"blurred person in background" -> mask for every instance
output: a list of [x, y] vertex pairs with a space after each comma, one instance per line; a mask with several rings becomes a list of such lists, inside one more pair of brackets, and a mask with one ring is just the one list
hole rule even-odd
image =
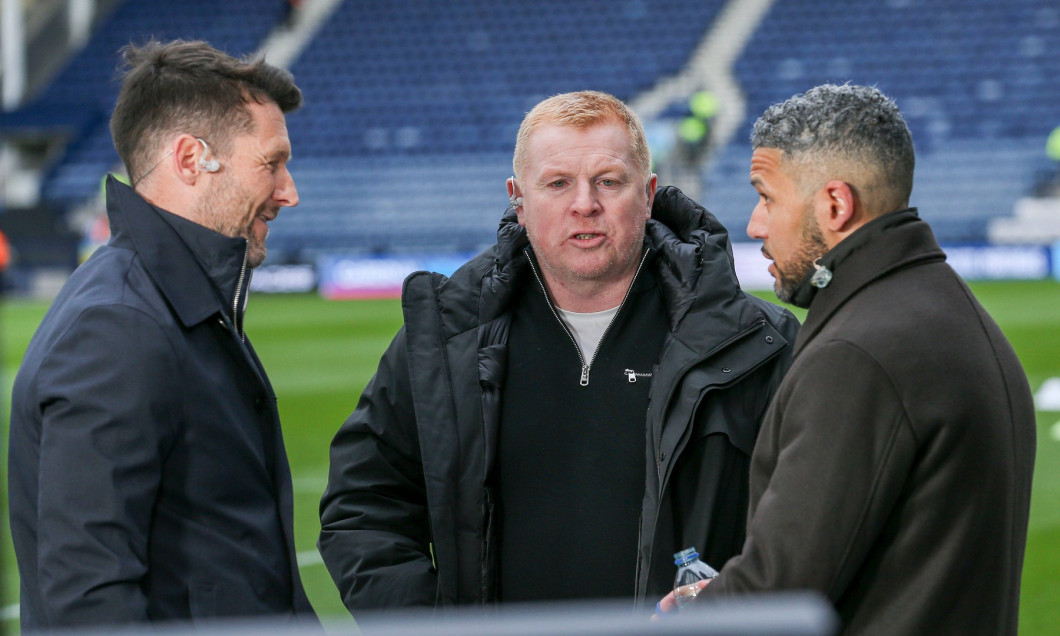
[[656, 599], [672, 585], [674, 552], [693, 544], [708, 558], [722, 563], [742, 546], [746, 514], [748, 461], [766, 405], [787, 369], [798, 322], [789, 312], [741, 291], [734, 270], [726, 231], [711, 214], [672, 187], [658, 191], [642, 124], [624, 103], [609, 95], [588, 91], [554, 96], [538, 104], [521, 123], [507, 190], [511, 203], [498, 231], [498, 242], [452, 274], [414, 273], [405, 282], [402, 302], [405, 323], [382, 358], [377, 371], [332, 442], [329, 482], [321, 503], [320, 551], [349, 611], [374, 608], [609, 598]]
[[1045, 181], [1045, 185], [1041, 188], [1043, 196], [1054, 197], [1060, 197], [1060, 125], [1057, 125], [1050, 133], [1047, 138], [1045, 150], [1048, 158], [1052, 164], [1052, 169]]
[[134, 186], [109, 179], [106, 194], [112, 238], [73, 273], [43, 320], [27, 350], [13, 389], [9, 465], [11, 528], [21, 581], [21, 624], [26, 631], [101, 624], [261, 615], [288, 617], [313, 614], [299, 579], [292, 530], [292, 488], [275, 398], [267, 377], [243, 329], [250, 271], [265, 259], [268, 225], [284, 207], [297, 205], [298, 195], [286, 164], [291, 152], [284, 115], [301, 106], [302, 96], [289, 73], [258, 60], [235, 59], [202, 42], [176, 41], [124, 48], [125, 75], [110, 125], [115, 145]]
[[[11, 249], [10, 244], [2, 230], [0, 230], [0, 275], [2, 275], [10, 264], [12, 260]], [[2, 291], [2, 279], [0, 279], [0, 291]]]
[[[763, 243], [779, 299], [810, 310], [795, 343], [794, 363], [770, 406], [752, 458], [750, 512], [745, 545], [702, 593], [713, 596], [800, 589], [819, 591], [833, 603], [848, 634], [1015, 634], [1035, 450], [1035, 416], [1030, 390], [1019, 360], [999, 328], [948, 263], [930, 228], [909, 205], [915, 166], [911, 134], [895, 103], [873, 87], [823, 85], [769, 108], [753, 127], [750, 178], [759, 196], [746, 232]], [[674, 611], [672, 594], [659, 603], [660, 612]]]

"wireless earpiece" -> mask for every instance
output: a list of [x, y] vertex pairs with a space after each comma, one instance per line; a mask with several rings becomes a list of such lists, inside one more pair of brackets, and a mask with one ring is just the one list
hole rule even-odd
[[199, 166], [203, 171], [212, 173], [217, 172], [220, 168], [219, 162], [215, 159], [206, 159], [205, 154], [211, 152], [206, 142], [202, 138], [197, 138], [197, 141], [203, 146], [204, 150], [203, 156], [199, 162]]
[[509, 200], [511, 207], [516, 208], [523, 206], [523, 197], [519, 196], [518, 197], [514, 195], [515, 187], [515, 179], [514, 175], [511, 177], [513, 194], [510, 196]]

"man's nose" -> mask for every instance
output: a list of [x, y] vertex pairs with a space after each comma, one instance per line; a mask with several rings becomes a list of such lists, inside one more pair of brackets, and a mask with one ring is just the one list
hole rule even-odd
[[282, 206], [289, 207], [297, 206], [299, 202], [299, 196], [292, 176], [288, 170], [284, 167], [284, 175], [282, 176], [274, 193], [274, 197]]
[[765, 215], [760, 202], [754, 208], [750, 217], [746, 230], [747, 235], [753, 239], [764, 240], [767, 234], [766, 230]]
[[594, 214], [600, 210], [600, 206], [599, 199], [595, 190], [590, 183], [584, 183], [575, 185], [574, 196], [571, 206], [571, 210], [576, 213], [584, 216], [588, 216]]

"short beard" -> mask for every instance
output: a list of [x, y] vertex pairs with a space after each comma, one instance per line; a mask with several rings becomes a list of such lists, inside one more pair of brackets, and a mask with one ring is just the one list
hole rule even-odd
[[201, 224], [210, 229], [231, 238], [244, 238], [247, 242], [247, 267], [253, 269], [262, 264], [267, 256], [267, 248], [264, 242], [259, 242], [254, 235], [253, 226], [256, 216], [249, 219], [249, 225], [240, 223], [245, 219], [234, 219], [225, 214], [231, 214], [233, 209], [240, 209], [235, 205], [247, 199], [237, 184], [224, 181], [218, 184], [218, 189], [206, 196], [199, 206], [197, 211]]
[[788, 264], [782, 269], [779, 263], [774, 262], [778, 273], [774, 288], [775, 294], [781, 302], [790, 304], [799, 286], [809, 273], [814, 270], [814, 262], [830, 250], [813, 213], [812, 206], [807, 206], [803, 214], [803, 220], [800, 235], [801, 241], [797, 252]]

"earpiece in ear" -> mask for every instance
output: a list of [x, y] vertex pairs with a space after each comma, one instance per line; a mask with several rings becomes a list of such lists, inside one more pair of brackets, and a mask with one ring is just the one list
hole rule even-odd
[[200, 138], [197, 139], [204, 149], [203, 157], [199, 160], [199, 166], [203, 171], [212, 173], [217, 172], [220, 168], [219, 162], [213, 158], [207, 160], [205, 156], [210, 150], [206, 142]]
[[515, 185], [515, 179], [514, 174], [511, 178], [511, 182], [513, 193], [509, 198], [510, 206], [513, 208], [517, 208], [523, 206], [523, 197], [518, 197], [514, 195]]

